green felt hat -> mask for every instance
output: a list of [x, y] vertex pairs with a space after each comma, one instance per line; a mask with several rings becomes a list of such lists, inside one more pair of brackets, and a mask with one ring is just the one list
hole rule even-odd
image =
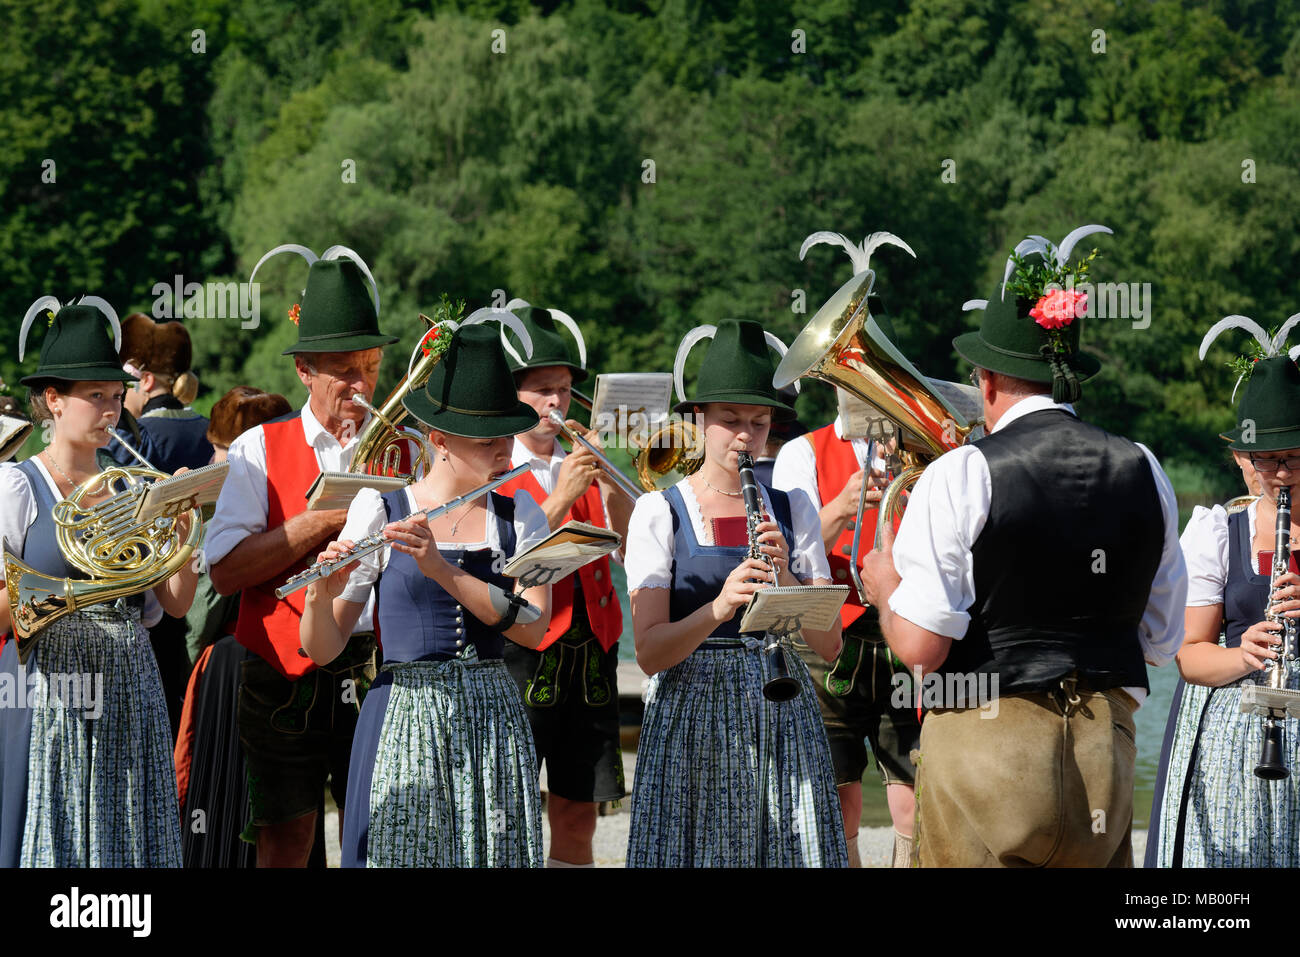
[[1003, 298], [1000, 284], [984, 307], [980, 330], [963, 334], [953, 339], [953, 345], [960, 356], [976, 367], [1038, 383], [1053, 383], [1059, 366], [1067, 367], [1067, 376], [1071, 374], [1081, 383], [1100, 371], [1101, 363], [1094, 355], [1082, 351], [1079, 346], [1082, 318], [1076, 318], [1061, 331], [1067, 351], [1063, 354], [1053, 352], [1047, 330], [1028, 315], [1036, 303], [1010, 294]]
[[115, 310], [100, 297], [82, 296], [77, 303], [61, 306], [56, 298], [46, 295], [33, 303], [24, 318], [20, 332], [18, 358], [21, 363], [25, 356], [27, 335], [36, 318], [43, 313], [54, 313], [41, 346], [38, 369], [20, 380], [25, 386], [47, 379], [57, 379], [69, 381], [110, 381], [135, 382], [135, 377], [125, 372], [118, 356], [121, 339], [121, 328]]
[[1221, 435], [1233, 450], [1245, 452], [1269, 452], [1300, 448], [1300, 368], [1288, 355], [1278, 355], [1256, 361], [1237, 409], [1237, 427]]
[[[693, 406], [716, 402], [756, 405], [772, 407], [774, 419], [784, 421], [795, 417], [795, 410], [782, 399], [773, 385], [775, 366], [772, 357], [773, 350], [783, 356], [786, 350], [783, 343], [752, 320], [724, 319], [715, 326], [707, 325], [698, 327], [687, 334], [679, 346], [674, 368], [675, 385], [679, 401], [673, 408], [678, 413], [690, 412]], [[686, 359], [692, 347], [702, 339], [711, 337], [701, 368], [702, 373], [693, 398], [684, 398], [683, 373]]]
[[296, 308], [298, 340], [281, 355], [330, 352], [353, 352], [397, 343], [398, 337], [383, 334], [378, 327], [379, 297], [377, 286], [369, 269], [359, 255], [347, 247], [334, 245], [318, 257], [308, 248], [295, 244], [283, 244], [263, 255], [254, 268], [250, 280], [265, 261], [278, 253], [287, 251], [299, 254], [309, 263], [308, 279], [300, 302]]
[[[571, 370], [573, 383], [583, 382], [589, 375], [586, 369], [586, 344], [577, 325], [567, 314], [555, 309], [546, 309], [529, 305], [520, 301], [513, 301], [507, 307], [518, 316], [531, 336], [533, 348], [531, 357], [522, 356], [516, 340], [512, 342], [503, 326], [501, 333], [511, 371], [515, 372], [542, 367], [563, 366]], [[576, 348], [576, 358], [570, 346], [570, 337]], [[559, 325], [563, 326], [571, 336], [560, 332]]]
[[530, 430], [538, 425], [539, 417], [531, 407], [519, 400], [497, 327], [485, 324], [466, 324], [455, 331], [449, 347], [430, 374], [424, 389], [406, 395], [402, 400], [404, 407], [428, 427], [455, 435], [479, 438], [510, 436]]

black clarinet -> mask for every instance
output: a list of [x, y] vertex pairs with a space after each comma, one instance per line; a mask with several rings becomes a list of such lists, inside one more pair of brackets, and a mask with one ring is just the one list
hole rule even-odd
[[[753, 459], [746, 451], [737, 455], [746, 515], [749, 546], [749, 557], [766, 561], [772, 572], [773, 583], [778, 579], [773, 559], [762, 552], [758, 539], [758, 526], [762, 520], [762, 508], [760, 495], [753, 471]], [[766, 633], [764, 639], [764, 654], [771, 659], [773, 676], [763, 687], [764, 697], [776, 702], [790, 701], [801, 693], [801, 687], [798, 681], [789, 674], [782, 645], [782, 636]]]
[[[1260, 760], [1255, 769], [1256, 776], [1269, 780], [1279, 780], [1287, 777], [1289, 773], [1285, 760], [1284, 712], [1280, 715], [1272, 711], [1265, 717], [1263, 747]], [[1276, 508], [1275, 547], [1269, 587], [1269, 606], [1271, 610], [1277, 579], [1290, 569], [1291, 492], [1289, 487], [1280, 487], [1277, 492]], [[1266, 615], [1267, 620], [1279, 622], [1283, 627], [1280, 636], [1282, 640], [1277, 659], [1270, 660], [1267, 687], [1277, 693], [1286, 689], [1288, 673], [1288, 660], [1297, 655], [1297, 620], [1270, 611]]]

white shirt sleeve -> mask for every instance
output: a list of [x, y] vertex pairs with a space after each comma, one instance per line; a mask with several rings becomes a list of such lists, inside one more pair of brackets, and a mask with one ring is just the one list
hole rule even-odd
[[894, 565], [902, 580], [888, 602], [895, 613], [932, 632], [955, 640], [965, 636], [975, 595], [971, 547], [984, 527], [991, 506], [991, 477], [984, 456], [974, 447], [962, 447], [943, 454], [927, 467], [912, 491], [894, 545]]
[[640, 588], [670, 588], [674, 543], [671, 509], [663, 493], [655, 492], [642, 495], [638, 500], [630, 518], [625, 554], [628, 594]]
[[515, 552], [509, 558], [524, 551], [550, 534], [550, 529], [545, 513], [529, 492], [520, 488], [512, 495], [515, 507], [514, 524], [516, 543]]
[[818, 512], [823, 507], [818, 486], [815, 453], [809, 435], [804, 435], [783, 444], [776, 457], [773, 468], [772, 483], [774, 488], [789, 492], [796, 489], [804, 490]]
[[1145, 658], [1154, 665], [1161, 666], [1173, 660], [1183, 641], [1184, 633], [1184, 614], [1188, 593], [1188, 573], [1178, 536], [1178, 511], [1176, 497], [1171, 483], [1153, 454], [1145, 446], [1138, 444], [1147, 458], [1157, 489], [1161, 505], [1165, 531], [1161, 560], [1150, 590], [1147, 606], [1140, 623], [1139, 636]]
[[[338, 538], [355, 542], [377, 533], [388, 523], [381, 494], [377, 489], [363, 488], [354, 498], [349, 507], [347, 518]], [[389, 549], [380, 549], [358, 560], [340, 597], [351, 602], [366, 603], [374, 584], [387, 563]]]
[[1199, 506], [1195, 507], [1179, 541], [1188, 573], [1188, 586], [1187, 605], [1201, 607], [1223, 603], [1226, 588], [1229, 551], [1228, 513], [1220, 504], [1209, 509]]
[[819, 511], [807, 492], [801, 489], [788, 490], [791, 512], [791, 518], [795, 539], [791, 544], [791, 571], [800, 581], [808, 583], [815, 579], [831, 579], [831, 573], [822, 538]]
[[220, 561], [248, 536], [266, 531], [268, 510], [265, 439], [262, 427], [258, 426], [239, 436], [229, 448], [227, 461], [230, 467], [218, 499], [214, 515], [208, 526], [203, 550], [205, 562], [209, 567]]
[[[27, 531], [38, 515], [34, 494], [27, 476], [13, 463], [2, 463], [0, 467], [0, 545], [15, 557], [20, 557], [23, 552]], [[0, 581], [4, 581], [4, 565], [0, 562]]]

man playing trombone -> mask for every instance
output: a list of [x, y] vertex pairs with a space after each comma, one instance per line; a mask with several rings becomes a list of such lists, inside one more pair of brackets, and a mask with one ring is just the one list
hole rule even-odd
[[[541, 645], [535, 651], [507, 641], [504, 659], [523, 696], [536, 744], [539, 769], [544, 760], [547, 774], [547, 811], [551, 834], [547, 866], [592, 866], [598, 803], [620, 799], [626, 794], [620, 745], [617, 679], [617, 643], [622, 630], [622, 608], [611, 579], [609, 558], [605, 556], [552, 587], [551, 624]], [[531, 463], [534, 471], [503, 487], [502, 491], [528, 490], [542, 507], [552, 531], [571, 519], [614, 530], [625, 539], [633, 502], [616, 485], [593, 452], [579, 446], [566, 456], [557, 439], [561, 427], [547, 418], [553, 412], [567, 417], [574, 383], [586, 380], [585, 345], [574, 321], [559, 311], [526, 306], [517, 310], [533, 341], [533, 355], [527, 359], [516, 349], [510, 356], [520, 400], [534, 408], [541, 420], [537, 427], [515, 437], [512, 466]], [[571, 332], [579, 354], [576, 361], [556, 321]]]

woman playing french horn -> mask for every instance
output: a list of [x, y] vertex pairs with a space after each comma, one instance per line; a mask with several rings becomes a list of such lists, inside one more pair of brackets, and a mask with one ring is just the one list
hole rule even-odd
[[[167, 612], [184, 616], [194, 593], [196, 573], [189, 564], [147, 593], [83, 608], [49, 623], [39, 632], [27, 661], [19, 663], [17, 641], [9, 639], [0, 655], [0, 686], [19, 698], [0, 707], [0, 866], [180, 867], [180, 831], [168, 719], [157, 667], [143, 627]], [[97, 474], [96, 450], [107, 445], [121, 412], [125, 384], [134, 379], [123, 371], [105, 323], [118, 335], [118, 322], [107, 302], [89, 297], [62, 308], [49, 296], [29, 309], [21, 338], [40, 312], [54, 312], [35, 373], [21, 380], [30, 387], [34, 420], [50, 427], [51, 442], [39, 455], [16, 466], [0, 466], [0, 534], [8, 551], [34, 570], [57, 579], [88, 577], [62, 555], [55, 536], [54, 505]], [[12, 631], [10, 603], [0, 601], [0, 632]], [[103, 489], [82, 499], [87, 506], [108, 498], [113, 490]]]
[[[761, 489], [767, 518], [756, 526], [759, 558], [750, 553], [737, 454], [763, 450], [772, 417], [794, 415], [772, 388], [773, 363], [761, 328], [756, 322], [725, 320], [718, 325], [702, 366], [710, 372], [694, 399], [681, 401], [676, 411], [696, 412], [704, 431], [705, 459], [698, 472], [667, 490], [639, 498], [629, 526], [626, 561], [638, 663], [651, 677], [634, 786], [627, 866], [846, 866], [847, 856], [827, 741], [806, 666], [794, 653], [785, 654], [786, 667], [802, 691], [790, 701], [766, 702], [762, 689], [771, 672], [760, 640], [739, 634], [739, 620], [752, 594], [771, 583], [774, 565], [781, 585], [830, 584], [817, 513], [807, 495]], [[803, 639], [828, 661], [840, 651], [839, 620], [830, 632], [803, 631]], [[695, 336], [690, 335], [679, 352], [679, 366]]]

